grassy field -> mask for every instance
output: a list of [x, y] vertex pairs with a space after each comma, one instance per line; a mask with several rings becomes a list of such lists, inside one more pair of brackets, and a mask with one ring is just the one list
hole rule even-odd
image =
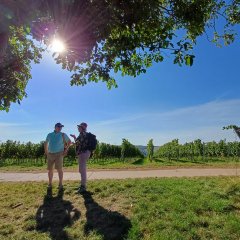
[[[220, 158], [202, 159], [190, 160], [186, 159], [172, 160], [156, 158], [151, 162], [146, 159], [131, 159], [124, 162], [114, 159], [97, 160], [93, 161], [91, 159], [88, 163], [88, 169], [125, 169], [148, 168], [166, 168], [187, 167], [230, 167], [240, 167], [240, 158]], [[25, 163], [21, 163], [17, 165], [15, 164], [0, 165], [0, 171], [46, 171], [46, 164], [34, 164], [26, 162]], [[64, 169], [68, 171], [77, 171], [77, 161], [69, 161], [66, 159], [64, 160], [65, 164]]]
[[171, 240], [178, 239], [220, 239], [229, 240], [240, 239], [240, 179], [233, 177], [219, 177], [215, 178], [147, 179], [89, 181], [88, 192], [83, 195], [76, 195], [75, 190], [78, 182], [66, 182], [64, 193], [58, 193], [55, 187], [52, 193], [46, 191], [46, 183], [0, 183], [0, 239], [60, 239], [107, 240], [116, 239], [121, 240], [128, 239], [134, 240], [141, 239], [148, 240], [167, 239]]

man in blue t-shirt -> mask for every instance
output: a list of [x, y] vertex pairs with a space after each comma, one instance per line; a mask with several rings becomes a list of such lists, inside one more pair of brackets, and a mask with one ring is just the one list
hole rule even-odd
[[63, 126], [61, 123], [57, 123], [56, 122], [54, 131], [48, 134], [44, 145], [45, 153], [47, 157], [48, 173], [49, 183], [48, 188], [52, 188], [53, 170], [55, 164], [55, 168], [58, 172], [59, 180], [59, 189], [62, 190], [63, 188], [63, 182], [62, 184], [63, 178], [63, 169], [62, 171], [63, 163], [63, 157], [66, 155], [71, 142], [69, 138], [66, 134], [61, 132]]

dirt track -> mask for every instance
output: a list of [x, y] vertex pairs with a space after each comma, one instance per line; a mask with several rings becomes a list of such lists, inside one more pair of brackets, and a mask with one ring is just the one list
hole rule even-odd
[[[223, 168], [179, 168], [177, 169], [167, 169], [145, 170], [140, 170], [134, 171], [136, 170], [116, 171], [117, 170], [111, 171], [110, 170], [104, 171], [105, 170], [97, 171], [88, 171], [88, 180], [103, 179], [117, 179], [136, 178], [159, 177], [157, 178], [166, 177], [189, 177], [212, 176], [240, 176], [240, 169], [232, 168], [225, 169]], [[47, 181], [48, 177], [47, 178], [47, 173], [28, 173], [30, 172], [22, 173], [16, 173], [0, 172], [0, 182], [7, 182], [12, 181], [10, 182], [29, 181]], [[78, 172], [64, 172], [64, 180], [79, 180], [80, 177]], [[56, 171], [54, 174], [54, 180], [58, 179]]]

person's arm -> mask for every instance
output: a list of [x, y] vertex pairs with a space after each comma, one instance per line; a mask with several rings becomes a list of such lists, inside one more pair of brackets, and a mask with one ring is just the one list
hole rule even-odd
[[71, 140], [70, 139], [67, 135], [68, 134], [64, 134], [64, 136], [66, 143], [66, 147], [64, 153], [65, 154], [67, 154], [69, 148], [71, 144]]
[[48, 153], [48, 142], [46, 140], [44, 143], [44, 150], [46, 156]]
[[71, 144], [71, 140], [69, 139], [66, 144], [66, 146], [67, 150], [68, 150]]
[[70, 134], [71, 137], [75, 139], [74, 140], [75, 142], [77, 138], [76, 137], [74, 134]]
[[48, 135], [44, 143], [44, 150], [46, 156], [48, 153], [48, 145], [49, 139], [49, 135]]

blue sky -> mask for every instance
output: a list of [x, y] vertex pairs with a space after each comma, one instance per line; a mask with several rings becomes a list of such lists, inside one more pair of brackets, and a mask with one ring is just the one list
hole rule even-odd
[[65, 126], [63, 130], [68, 134], [73, 133], [77, 134], [77, 124], [85, 120], [89, 125], [88, 131], [95, 133], [100, 141], [115, 144], [120, 144], [123, 137], [129, 139], [131, 143], [145, 145], [149, 139], [153, 137], [155, 145], [160, 145], [175, 138], [179, 139], [181, 143], [199, 138], [206, 141], [225, 139], [229, 141], [237, 140], [232, 131], [223, 131], [221, 127], [231, 124], [240, 125], [240, 111], [239, 50], [239, 38], [231, 46], [219, 48], [210, 43], [204, 37], [199, 39], [198, 44], [194, 50], [196, 57], [193, 67], [182, 67], [172, 64], [173, 60], [170, 54], [166, 54], [165, 61], [150, 68], [147, 73], [136, 78], [126, 77], [117, 77], [119, 88], [110, 90], [102, 83], [88, 85], [84, 87], [71, 87], [69, 83], [71, 74], [55, 64], [50, 55], [46, 55], [40, 65], [32, 65], [32, 78], [29, 82], [27, 89], [28, 97], [22, 101], [21, 105], [13, 104], [9, 113], [0, 112], [0, 140], [5, 141], [9, 139], [13, 140], [38, 142], [45, 139], [48, 132], [52, 131], [55, 123], [61, 121]]

